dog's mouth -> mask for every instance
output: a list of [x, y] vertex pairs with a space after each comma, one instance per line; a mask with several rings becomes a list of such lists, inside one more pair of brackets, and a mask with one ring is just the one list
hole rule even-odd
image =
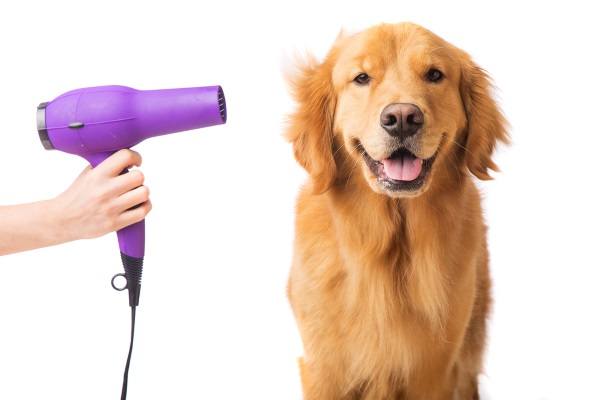
[[388, 158], [378, 161], [369, 156], [362, 146], [358, 146], [367, 165], [381, 186], [390, 191], [398, 192], [402, 191], [409, 192], [414, 192], [421, 188], [424, 184], [430, 171], [436, 155], [426, 159], [419, 158], [406, 148], [401, 148], [393, 152]]

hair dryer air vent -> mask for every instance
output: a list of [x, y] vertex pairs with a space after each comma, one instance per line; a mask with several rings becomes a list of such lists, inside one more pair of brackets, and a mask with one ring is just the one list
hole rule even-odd
[[221, 87], [219, 85], [218, 90], [218, 102], [220, 114], [223, 121], [223, 123], [225, 123], [227, 119], [227, 115], [226, 104], [224, 93]]

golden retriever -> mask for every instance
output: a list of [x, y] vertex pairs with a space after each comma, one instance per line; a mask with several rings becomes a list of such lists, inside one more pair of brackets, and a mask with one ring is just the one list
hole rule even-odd
[[509, 142], [505, 120], [492, 96], [488, 75], [471, 60], [470, 56], [419, 25], [407, 23], [379, 25], [357, 34], [339, 37], [322, 64], [311, 60], [292, 80], [293, 93], [299, 105], [291, 116], [286, 136], [292, 143], [295, 157], [311, 177], [298, 196], [296, 215], [296, 235], [288, 294], [306, 351], [300, 365], [304, 396], [306, 400], [335, 399], [478, 400], [477, 376], [481, 372], [486, 333], [486, 320], [491, 303], [486, 236], [480, 197], [472, 176], [490, 180], [489, 170], [498, 170], [491, 157], [497, 142]]

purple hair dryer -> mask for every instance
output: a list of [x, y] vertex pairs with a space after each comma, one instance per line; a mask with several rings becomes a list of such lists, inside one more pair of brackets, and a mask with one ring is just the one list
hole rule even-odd
[[[37, 110], [37, 129], [43, 145], [46, 149], [55, 149], [84, 157], [94, 167], [118, 150], [131, 147], [150, 137], [226, 123], [226, 105], [224, 95], [220, 86], [142, 91], [122, 86], [102, 86], [72, 90], [49, 102], [41, 103]], [[113, 287], [118, 290], [129, 289], [129, 303], [132, 308], [132, 338], [125, 372], [122, 399], [126, 398], [127, 376], [133, 341], [133, 326], [135, 319], [135, 307], [139, 304], [145, 235], [144, 220], [117, 231], [117, 234], [125, 274], [116, 274], [111, 282]], [[116, 276], [124, 276], [127, 282], [125, 287], [119, 288], [114, 283]]]
[[[43, 146], [47, 149], [55, 149], [84, 157], [94, 167], [118, 150], [131, 147], [148, 138], [161, 135], [226, 123], [226, 107], [224, 95], [220, 86], [142, 91], [122, 86], [102, 86], [72, 90], [63, 94], [50, 102], [42, 103], [37, 108], [37, 127]], [[139, 305], [139, 290], [144, 253], [144, 220], [117, 231], [118, 240], [130, 295], [130, 305]]]

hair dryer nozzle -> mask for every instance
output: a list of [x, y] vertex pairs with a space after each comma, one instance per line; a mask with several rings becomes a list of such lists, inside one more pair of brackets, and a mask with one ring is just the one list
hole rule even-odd
[[218, 101], [219, 109], [223, 124], [224, 123], [226, 123], [227, 119], [226, 101], [225, 98], [224, 93], [221, 87], [222, 86], [218, 86]]

